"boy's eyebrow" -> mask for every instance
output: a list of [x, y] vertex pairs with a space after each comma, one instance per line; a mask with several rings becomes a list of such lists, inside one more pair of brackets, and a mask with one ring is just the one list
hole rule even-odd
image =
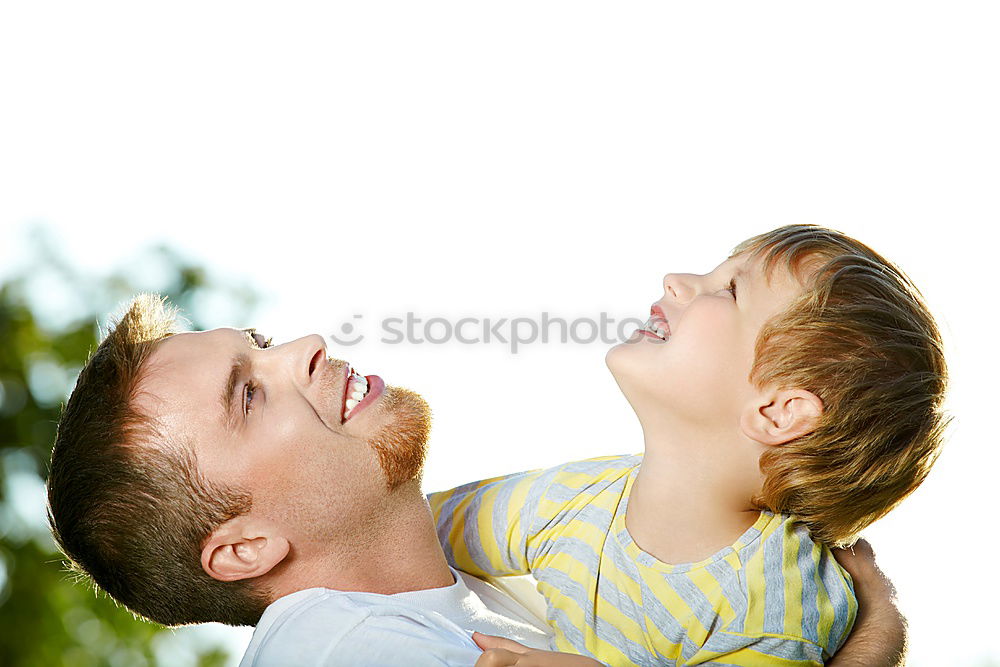
[[742, 296], [749, 292], [750, 285], [749, 274], [741, 267], [734, 272], [734, 279], [737, 283], [739, 288], [736, 292]]

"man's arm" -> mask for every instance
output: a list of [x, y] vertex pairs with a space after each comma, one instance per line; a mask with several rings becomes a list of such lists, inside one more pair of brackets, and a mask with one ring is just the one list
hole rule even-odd
[[875, 562], [875, 555], [869, 543], [861, 538], [851, 549], [834, 549], [836, 559], [852, 577], [859, 606], [856, 622], [845, 644], [827, 664], [833, 667], [900, 667], [904, 666], [907, 647], [907, 623], [897, 604], [896, 589]]

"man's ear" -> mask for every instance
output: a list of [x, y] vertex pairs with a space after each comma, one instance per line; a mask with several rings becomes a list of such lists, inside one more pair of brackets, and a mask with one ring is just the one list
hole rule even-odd
[[764, 445], [780, 445], [807, 434], [815, 430], [823, 411], [823, 404], [821, 399], [810, 391], [799, 389], [773, 389], [757, 393], [740, 416], [740, 426], [746, 436]]
[[289, 542], [272, 522], [243, 515], [225, 522], [215, 529], [204, 543], [201, 554], [202, 567], [210, 576], [221, 581], [231, 581], [254, 578], [265, 574], [287, 557], [290, 547]]

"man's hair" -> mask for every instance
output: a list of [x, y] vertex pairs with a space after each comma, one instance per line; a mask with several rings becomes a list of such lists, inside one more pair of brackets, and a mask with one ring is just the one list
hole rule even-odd
[[152, 419], [135, 408], [135, 400], [148, 369], [147, 360], [160, 341], [175, 333], [176, 310], [166, 307], [161, 297], [147, 294], [136, 296], [85, 365], [62, 413], [52, 453], [48, 482], [48, 519], [55, 540], [77, 574], [91, 577], [94, 583], [136, 614], [166, 625], [214, 621], [235, 625], [256, 625], [271, 593], [250, 581], [223, 582], [208, 576], [201, 567], [201, 548], [204, 540], [218, 524], [249, 511], [252, 499], [250, 493], [210, 483], [199, 473], [192, 447], [180, 445], [159, 429]]
[[760, 507], [793, 515], [807, 526], [816, 539], [834, 546], [851, 544], [862, 529], [890, 511], [923, 482], [940, 451], [949, 418], [941, 409], [947, 385], [947, 371], [940, 332], [918, 289], [900, 269], [867, 246], [838, 231], [813, 225], [790, 225], [751, 238], [738, 245], [731, 254], [761, 258], [768, 282], [779, 261], [804, 287], [787, 309], [764, 324], [756, 342], [754, 363], [748, 380], [757, 387], [800, 388], [816, 394], [823, 401], [823, 412], [814, 431], [768, 450], [760, 457], [760, 468], [765, 477], [761, 493], [753, 500]]

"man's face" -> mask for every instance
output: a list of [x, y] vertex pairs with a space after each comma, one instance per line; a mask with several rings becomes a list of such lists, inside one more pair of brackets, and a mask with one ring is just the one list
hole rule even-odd
[[644, 425], [660, 423], [689, 423], [709, 431], [735, 427], [740, 411], [753, 396], [753, 388], [748, 379], [754, 359], [755, 343], [763, 324], [774, 315], [784, 311], [801, 289], [799, 283], [780, 265], [776, 266], [768, 284], [759, 261], [750, 262], [746, 255], [729, 258], [708, 274], [667, 274], [663, 281], [665, 295], [651, 306], [650, 320], [626, 342], [610, 349], [606, 361], [620, 387]]
[[[137, 398], [140, 409], [160, 422], [173, 440], [194, 448], [200, 472], [210, 481], [248, 490], [253, 494], [252, 513], [276, 522], [299, 547], [356, 534], [370, 513], [384, 507], [394, 488], [411, 483], [418, 486], [429, 428], [429, 411], [424, 400], [412, 392], [383, 384], [381, 378], [369, 376], [366, 383], [343, 361], [328, 359], [324, 340], [316, 334], [271, 347], [253, 330], [223, 329], [174, 335], [161, 342], [149, 360], [149, 370]], [[361, 403], [347, 403], [363, 394]]]

